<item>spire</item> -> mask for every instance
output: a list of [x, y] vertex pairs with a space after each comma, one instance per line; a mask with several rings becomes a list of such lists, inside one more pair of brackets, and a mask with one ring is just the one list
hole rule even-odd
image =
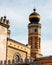
[[35, 12], [36, 10], [34, 7], [33, 11]]

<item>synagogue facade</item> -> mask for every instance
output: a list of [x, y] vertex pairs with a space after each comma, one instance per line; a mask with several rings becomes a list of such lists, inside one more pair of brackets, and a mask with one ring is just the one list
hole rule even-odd
[[6, 16], [0, 18], [0, 60], [7, 60], [5, 61], [11, 60], [11, 62], [13, 58], [15, 62], [20, 61], [22, 58], [24, 60], [26, 58], [30, 60], [31, 59], [33, 59], [35, 63], [35, 61], [37, 61], [41, 63], [45, 63], [47, 65], [51, 65], [52, 63], [52, 56], [47, 57], [43, 57], [43, 55], [41, 53], [41, 23], [39, 22], [40, 20], [40, 16], [36, 11], [36, 9], [34, 9], [33, 13], [30, 14], [29, 17], [28, 32], [28, 44], [25, 45], [25, 42], [24, 44], [15, 40], [11, 39], [10, 36], [10, 29], [9, 31], [10, 24], [9, 20], [6, 19]]

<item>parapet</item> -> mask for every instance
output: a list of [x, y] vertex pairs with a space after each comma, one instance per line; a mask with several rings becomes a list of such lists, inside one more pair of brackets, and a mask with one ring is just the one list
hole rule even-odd
[[9, 20], [6, 19], [6, 16], [2, 17], [0, 19], [0, 25], [5, 26], [3, 27], [9, 28], [10, 26]]
[[20, 61], [16, 61], [13, 59], [14, 60], [10, 60], [6, 61], [7, 60], [3, 61], [0, 61], [0, 65], [44, 65], [46, 64], [36, 61], [31, 60], [33, 59], [28, 60], [30, 59], [25, 59], [24, 62], [22, 58]]

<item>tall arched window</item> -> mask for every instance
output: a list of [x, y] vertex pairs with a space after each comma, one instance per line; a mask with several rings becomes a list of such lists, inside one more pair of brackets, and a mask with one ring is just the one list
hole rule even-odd
[[21, 57], [22, 56], [18, 53], [15, 53], [13, 57], [13, 58], [15, 62], [19, 62]]
[[19, 55], [16, 55], [15, 58], [15, 59], [17, 63], [20, 59]]

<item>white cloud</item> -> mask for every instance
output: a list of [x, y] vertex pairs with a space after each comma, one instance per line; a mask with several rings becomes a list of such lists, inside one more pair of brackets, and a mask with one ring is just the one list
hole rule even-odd
[[28, 40], [27, 36], [23, 35], [18, 35], [14, 36], [11, 38], [23, 44], [28, 44]]
[[43, 56], [47, 56], [52, 55], [52, 41], [50, 40], [42, 40], [41, 45], [41, 49]]

